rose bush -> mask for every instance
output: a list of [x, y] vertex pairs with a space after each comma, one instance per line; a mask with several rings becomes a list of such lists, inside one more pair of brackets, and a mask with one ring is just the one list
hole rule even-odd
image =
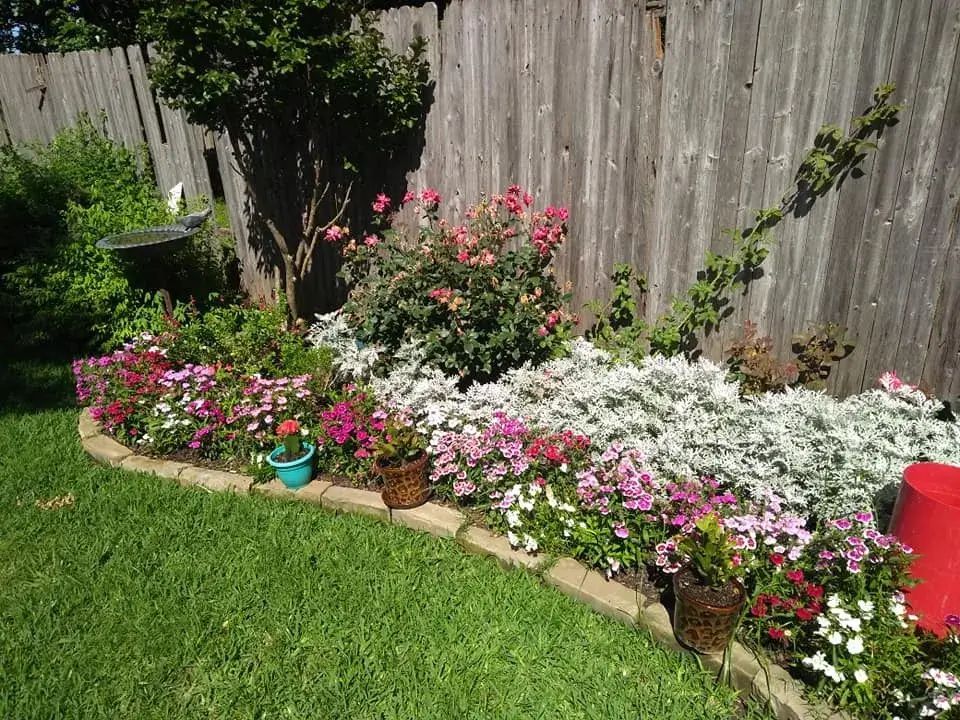
[[[466, 223], [457, 226], [438, 216], [440, 197], [434, 190], [426, 190], [415, 197], [409, 192], [403, 203], [414, 203], [423, 220], [414, 239], [388, 228], [355, 239], [346, 228], [335, 226], [327, 230], [326, 240], [340, 244], [344, 259], [342, 275], [353, 286], [343, 312], [361, 340], [395, 350], [408, 340], [419, 343], [428, 362], [457, 377], [463, 384], [492, 379], [525, 362], [540, 362], [563, 350], [574, 320], [563, 305], [568, 298], [553, 276], [549, 263], [566, 237], [567, 209], [550, 206], [541, 212], [533, 209], [533, 197], [515, 184], [502, 193], [485, 198], [466, 212]], [[372, 206], [387, 225], [392, 201], [380, 195]]]

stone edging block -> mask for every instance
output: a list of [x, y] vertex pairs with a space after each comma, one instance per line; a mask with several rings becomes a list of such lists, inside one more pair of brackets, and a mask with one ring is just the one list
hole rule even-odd
[[81, 440], [93, 437], [102, 433], [101, 425], [91, 416], [89, 408], [84, 408], [79, 415], [78, 426], [78, 432]]
[[121, 461], [120, 466], [121, 468], [129, 471], [145, 473], [176, 480], [178, 479], [181, 472], [190, 466], [186, 463], [158, 459], [136, 455], [130, 455]]
[[382, 520], [389, 521], [389, 510], [383, 502], [379, 493], [360, 489], [341, 486], [331, 486], [322, 494], [321, 503], [323, 507], [340, 512], [351, 512]]
[[439, 537], [454, 538], [466, 521], [466, 516], [458, 510], [434, 503], [427, 503], [416, 508], [405, 510], [391, 510], [390, 514], [392, 523], [401, 525]]
[[101, 463], [113, 467], [119, 467], [124, 459], [132, 455], [132, 451], [128, 448], [102, 433], [81, 440], [84, 450], [96, 460]]
[[[812, 720], [825, 717], [826, 713], [819, 711], [811, 706], [802, 695], [804, 686], [780, 666], [769, 664], [760, 669], [753, 680], [751, 695], [762, 701], [766, 701], [779, 720]], [[830, 714], [829, 718], [839, 718], [838, 714]]]
[[188, 466], [180, 474], [178, 480], [181, 485], [202, 487], [211, 491], [219, 491], [243, 494], [247, 493], [252, 483], [252, 479], [247, 476], [205, 468], [193, 466]]
[[292, 490], [288, 488], [277, 478], [266, 483], [252, 484], [251, 491], [255, 493], [269, 496], [308, 502], [320, 505], [324, 494], [333, 484], [323, 480], [314, 480], [298, 490]]
[[604, 575], [589, 569], [574, 597], [591, 606], [598, 612], [610, 618], [631, 626], [637, 626], [644, 601], [642, 594], [625, 586], [618, 582], [608, 580]]
[[[242, 493], [250, 492], [319, 504], [330, 510], [357, 513], [429, 533], [436, 536], [454, 538], [467, 552], [493, 556], [506, 568], [517, 567], [539, 572], [549, 564], [549, 558], [544, 555], [533, 556], [512, 548], [506, 538], [473, 526], [464, 527], [467, 518], [457, 510], [433, 503], [409, 510], [391, 510], [384, 505], [379, 493], [333, 484], [322, 477], [297, 491], [291, 491], [276, 480], [258, 486], [247, 476], [137, 455], [104, 433], [85, 408], [79, 415], [78, 430], [84, 450], [98, 462], [130, 471], [142, 472], [176, 480], [183, 486], [200, 486], [210, 491]], [[648, 631], [659, 644], [677, 652], [688, 652], [677, 642], [668, 610], [660, 603], [646, 605], [642, 595], [587, 568], [572, 558], [563, 557], [551, 566], [543, 577], [544, 582], [613, 619]], [[767, 703], [779, 720], [849, 720], [845, 715], [808, 703], [802, 694], [804, 686], [781, 667], [770, 664], [762, 666], [751, 652], [739, 643], [732, 645], [731, 678], [735, 688]], [[702, 665], [715, 671], [721, 668], [722, 655], [701, 656]]]
[[496, 536], [484, 529], [477, 527], [469, 527], [457, 534], [457, 542], [467, 551], [476, 554], [494, 556], [501, 565], [506, 568], [517, 567], [535, 571], [541, 568], [547, 561], [547, 557], [543, 555], [535, 556], [513, 549], [506, 538], [502, 536]]

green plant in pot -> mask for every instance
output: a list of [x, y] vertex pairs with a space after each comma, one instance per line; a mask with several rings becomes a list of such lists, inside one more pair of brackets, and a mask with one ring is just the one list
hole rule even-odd
[[276, 469], [277, 476], [286, 487], [293, 489], [301, 488], [310, 482], [312, 475], [315, 445], [301, 441], [301, 429], [297, 420], [289, 419], [280, 423], [277, 427], [276, 434], [282, 445], [275, 448], [269, 455], [267, 459], [269, 464]]
[[710, 513], [698, 519], [692, 532], [681, 537], [677, 543], [677, 551], [687, 561], [674, 576], [673, 587], [675, 595], [674, 630], [679, 642], [700, 653], [720, 653], [728, 646], [736, 627], [747, 596], [741, 580], [745, 568], [741, 552], [733, 543], [727, 530], [716, 513]]
[[382, 499], [387, 506], [396, 509], [409, 509], [423, 504], [429, 499], [431, 492], [427, 474], [429, 457], [426, 452], [426, 439], [409, 423], [400, 418], [389, 417], [375, 447], [376, 459], [374, 469], [383, 481]]

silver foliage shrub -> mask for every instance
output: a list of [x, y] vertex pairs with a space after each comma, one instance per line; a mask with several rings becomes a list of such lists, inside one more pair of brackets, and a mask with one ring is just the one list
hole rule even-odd
[[[960, 464], [960, 425], [935, 419], [940, 403], [912, 394], [872, 390], [840, 400], [821, 392], [798, 390], [743, 399], [723, 368], [711, 362], [651, 356], [638, 365], [612, 362], [608, 355], [583, 339], [573, 340], [569, 357], [511, 371], [497, 382], [473, 385], [465, 392], [458, 389], [456, 380], [422, 364], [413, 347], [388, 363], [391, 371], [381, 376], [366, 374], [379, 397], [391, 404], [410, 407], [426, 427], [437, 429], [483, 424], [498, 410], [524, 418], [548, 430], [572, 429], [589, 436], [601, 447], [617, 440], [647, 453], [654, 470], [675, 475], [709, 474], [757, 498], [773, 490], [796, 509], [822, 516], [844, 514], [872, 505], [879, 496], [896, 488], [904, 467], [920, 458]], [[341, 358], [344, 363], [360, 366], [354, 345]], [[348, 344], [349, 330], [341, 327], [337, 348]]]

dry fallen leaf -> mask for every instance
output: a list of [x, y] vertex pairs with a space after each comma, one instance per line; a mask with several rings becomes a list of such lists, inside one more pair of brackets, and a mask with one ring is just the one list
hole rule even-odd
[[75, 502], [75, 496], [71, 493], [68, 494], [52, 498], [48, 500], [37, 500], [35, 503], [36, 507], [43, 510], [58, 510], [67, 507], [72, 507]]

